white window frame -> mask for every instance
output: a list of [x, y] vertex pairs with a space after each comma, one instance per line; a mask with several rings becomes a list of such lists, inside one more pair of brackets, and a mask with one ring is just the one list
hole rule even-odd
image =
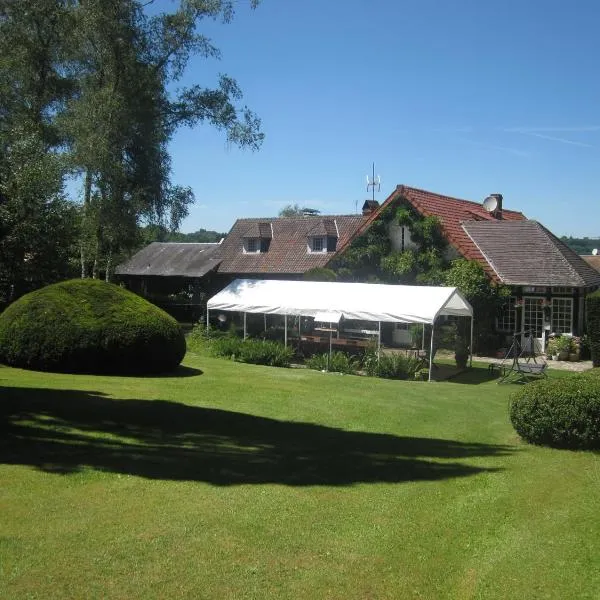
[[[551, 323], [552, 331], [557, 334], [572, 334], [573, 330], [573, 313], [574, 303], [572, 297], [553, 297], [551, 304]], [[562, 310], [561, 304], [571, 305], [568, 315], [566, 311]]]
[[[327, 238], [324, 236], [314, 236], [309, 239], [308, 250], [309, 253], [323, 253], [327, 252]], [[321, 248], [316, 249], [316, 244], [320, 242]]]
[[261, 253], [261, 246], [259, 238], [245, 238], [243, 247], [244, 253], [252, 254]]

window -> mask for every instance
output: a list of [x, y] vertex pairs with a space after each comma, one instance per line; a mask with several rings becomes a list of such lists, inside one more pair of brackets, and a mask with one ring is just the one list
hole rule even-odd
[[543, 307], [540, 303], [540, 298], [536, 297], [525, 297], [523, 300], [523, 327], [524, 331], [533, 333], [534, 337], [539, 338], [542, 336], [544, 316]]
[[247, 253], [260, 253], [260, 240], [257, 238], [246, 238], [244, 241], [244, 251]]
[[516, 312], [515, 307], [516, 297], [510, 297], [504, 305], [497, 319], [497, 327], [498, 331], [513, 332], [517, 330], [516, 325]]
[[552, 331], [557, 334], [568, 333], [572, 333], [572, 322], [573, 302], [573, 298], [553, 298], [552, 301], [552, 317], [551, 317]]
[[324, 241], [323, 237], [313, 237], [312, 239], [311, 250], [313, 252], [322, 252], [325, 250]]

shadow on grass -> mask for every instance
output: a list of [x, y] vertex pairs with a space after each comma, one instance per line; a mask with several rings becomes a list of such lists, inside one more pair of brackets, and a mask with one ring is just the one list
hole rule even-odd
[[180, 365], [172, 371], [164, 373], [156, 374], [137, 375], [133, 375], [134, 377], [151, 378], [158, 378], [162, 379], [167, 378], [180, 378], [193, 377], [198, 376], [203, 374], [202, 370], [182, 365]]
[[486, 366], [474, 366], [460, 372], [451, 378], [450, 380], [454, 383], [477, 385], [500, 379], [499, 378], [499, 373], [497, 370], [493, 372]]
[[476, 457], [498, 457], [512, 452], [509, 446], [464, 443], [450, 440], [408, 437], [362, 432], [351, 432], [315, 424], [282, 421], [240, 413], [192, 406], [161, 400], [116, 400], [98, 393], [66, 390], [0, 387], [0, 463], [32, 466], [44, 471], [64, 474], [73, 473], [87, 468], [154, 479], [203, 481], [219, 485], [275, 483], [297, 486], [308, 485], [347, 485], [364, 482], [398, 482], [462, 477], [499, 469], [474, 466], [456, 461]]

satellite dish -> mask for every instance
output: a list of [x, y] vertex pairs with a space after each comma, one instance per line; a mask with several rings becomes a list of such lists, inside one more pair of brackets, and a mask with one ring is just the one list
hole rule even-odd
[[592, 255], [596, 256], [598, 253], [598, 249], [596, 248], [595, 247], [592, 251]]
[[489, 196], [483, 201], [482, 205], [485, 211], [489, 213], [493, 213], [498, 207], [498, 199], [493, 196]]

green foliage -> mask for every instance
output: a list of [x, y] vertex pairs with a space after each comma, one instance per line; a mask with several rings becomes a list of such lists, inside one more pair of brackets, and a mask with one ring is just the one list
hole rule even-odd
[[249, 339], [244, 340], [238, 337], [230, 336], [226, 336], [211, 340], [210, 345], [210, 351], [215, 356], [229, 358], [238, 362], [257, 364], [279, 367], [289, 367], [293, 354], [293, 349], [285, 346], [281, 343], [269, 340]]
[[163, 311], [140, 297], [117, 286], [94, 280], [73, 280], [51, 285], [26, 295], [9, 306], [0, 316], [0, 362], [24, 368], [47, 371], [83, 373], [149, 373], [166, 372], [178, 366], [186, 351], [185, 339], [178, 323]]
[[586, 321], [588, 342], [594, 367], [600, 367], [600, 290], [586, 296]]
[[[219, 58], [219, 51], [199, 30], [199, 23], [206, 18], [230, 22], [236, 9], [232, 0], [181, 0], [175, 3], [160, 3], [150, 12], [143, 1], [65, 2], [38, 0], [29, 2], [1, 2], [0, 15], [0, 182], [2, 199], [23, 206], [21, 189], [10, 185], [10, 179], [23, 164], [30, 173], [39, 165], [33, 155], [9, 165], [8, 157], [24, 133], [34, 135], [46, 160], [60, 159], [59, 188], [70, 174], [81, 183], [82, 208], [77, 219], [63, 220], [65, 230], [69, 222], [70, 237], [61, 238], [60, 228], [47, 225], [48, 237], [63, 248], [72, 250], [71, 237], [79, 237], [77, 250], [69, 254], [79, 260], [82, 277], [90, 273], [96, 278], [104, 270], [108, 277], [120, 253], [131, 251], [139, 244], [138, 226], [142, 223], [158, 225], [172, 232], [178, 228], [194, 198], [191, 188], [172, 184], [168, 144], [179, 127], [208, 124], [225, 133], [229, 143], [256, 150], [264, 139], [259, 118], [241, 103], [242, 93], [235, 80], [223, 74], [212, 89], [196, 84], [186, 87], [175, 86], [193, 56]], [[55, 198], [53, 176], [43, 175], [49, 184], [37, 200], [39, 206]], [[13, 241], [22, 256], [30, 253], [25, 243], [18, 246], [19, 235]], [[19, 212], [9, 204], [14, 216]]]
[[592, 250], [600, 248], [600, 238], [591, 238], [587, 237], [581, 238], [577, 238], [569, 236], [562, 236], [560, 239], [579, 255], [588, 255], [592, 254]]
[[43, 141], [35, 131], [18, 127], [4, 134], [5, 151], [0, 157], [0, 306], [35, 288], [75, 275], [74, 264], [71, 260], [76, 248], [78, 219], [76, 207], [66, 199], [63, 193], [62, 174], [63, 165], [61, 159], [55, 155], [46, 153]]
[[[500, 308], [510, 294], [510, 290], [507, 286], [497, 285], [489, 279], [480, 263], [461, 258], [452, 261], [450, 269], [446, 272], [444, 280], [446, 285], [456, 287], [472, 305], [475, 317], [474, 322], [474, 351], [483, 353], [496, 348], [487, 348], [490, 339], [489, 334], [494, 329], [496, 316]], [[463, 319], [460, 324], [462, 329], [458, 333], [465, 338], [469, 337], [467, 320]]]
[[378, 358], [376, 350], [370, 349], [365, 355], [363, 361], [363, 366], [366, 373], [370, 376], [392, 379], [414, 379], [416, 372], [421, 368], [421, 360], [413, 356], [407, 356], [401, 353], [387, 352], [380, 352]]
[[329, 353], [316, 354], [308, 358], [305, 363], [308, 368], [321, 371], [326, 371], [337, 372], [347, 374], [353, 374], [358, 371], [360, 364], [357, 358], [340, 351], [333, 351], [330, 360]]
[[297, 204], [289, 204], [284, 207], [277, 215], [281, 217], [304, 216], [315, 216], [320, 214], [320, 211], [317, 209], [307, 207], [303, 207], [296, 203]]
[[531, 443], [564, 448], [583, 449], [600, 449], [600, 378], [592, 376], [579, 375], [567, 378], [538, 381], [526, 385], [512, 395], [510, 409], [510, 418], [514, 428], [521, 437]]

